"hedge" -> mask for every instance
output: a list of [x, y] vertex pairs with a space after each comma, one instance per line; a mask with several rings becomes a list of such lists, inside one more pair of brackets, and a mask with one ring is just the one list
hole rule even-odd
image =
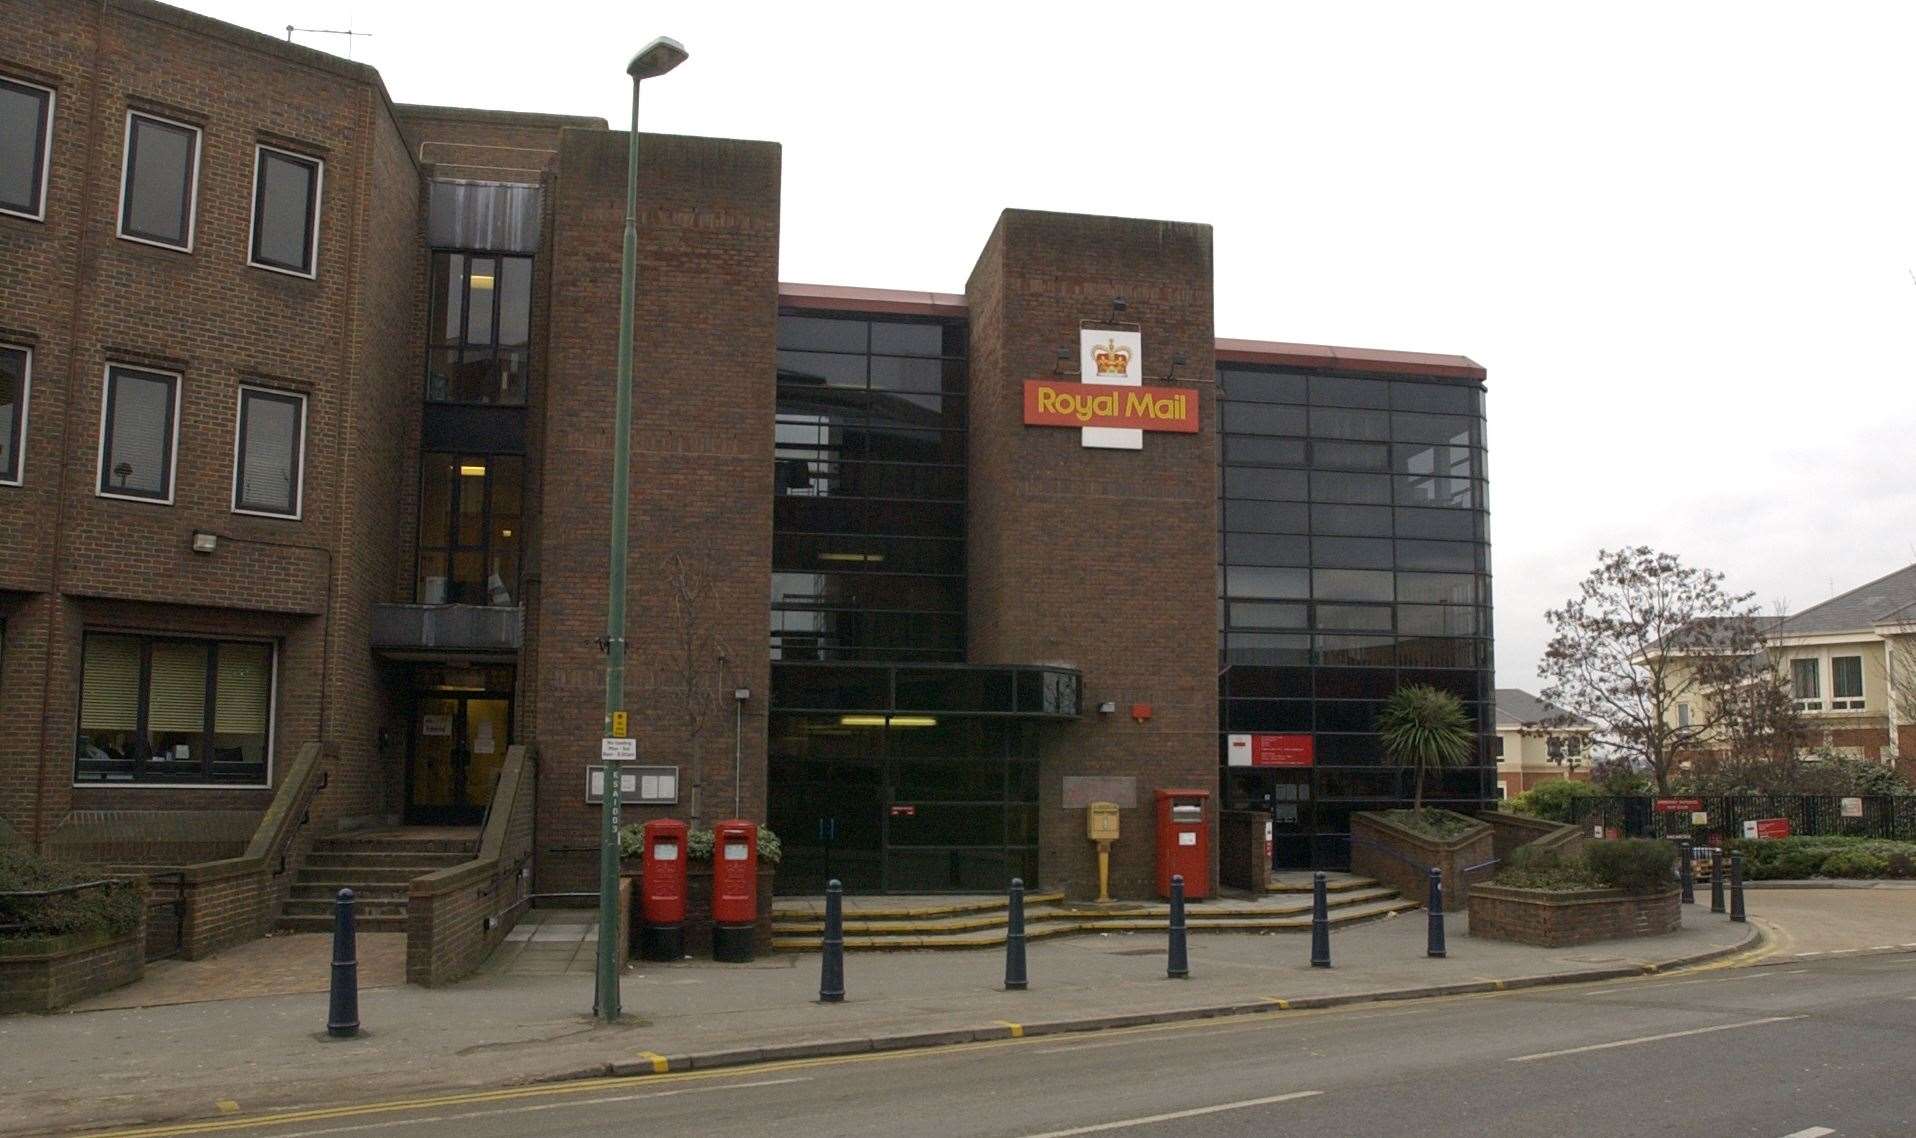
[[1748, 880], [1800, 879], [1812, 877], [1847, 878], [1900, 878], [1916, 876], [1916, 842], [1830, 835], [1763, 840], [1735, 839], [1726, 844], [1728, 849], [1744, 854], [1744, 877]]
[[116, 882], [111, 886], [43, 897], [5, 897], [9, 891], [38, 892], [101, 879], [98, 873], [50, 861], [19, 845], [0, 845], [0, 939], [33, 939], [89, 932], [120, 936], [137, 927], [144, 903], [142, 889], [131, 882]]

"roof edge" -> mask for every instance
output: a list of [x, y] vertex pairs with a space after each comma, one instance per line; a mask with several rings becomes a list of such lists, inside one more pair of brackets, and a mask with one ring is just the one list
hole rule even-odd
[[1482, 382], [1487, 378], [1486, 368], [1466, 356], [1219, 337], [1216, 341], [1216, 358], [1219, 363], [1240, 363], [1317, 368], [1327, 370], [1433, 376]]

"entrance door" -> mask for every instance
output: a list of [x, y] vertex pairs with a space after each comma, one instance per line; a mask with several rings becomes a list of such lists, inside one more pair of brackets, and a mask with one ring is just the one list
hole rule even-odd
[[489, 804], [510, 736], [511, 699], [499, 696], [437, 695], [421, 694], [416, 703], [407, 784], [406, 818], [408, 822], [468, 825], [480, 823]]
[[1313, 803], [1311, 798], [1312, 770], [1280, 770], [1272, 771], [1274, 778], [1271, 803], [1272, 819], [1272, 856], [1274, 869], [1308, 869], [1313, 867], [1312, 839], [1314, 831]]

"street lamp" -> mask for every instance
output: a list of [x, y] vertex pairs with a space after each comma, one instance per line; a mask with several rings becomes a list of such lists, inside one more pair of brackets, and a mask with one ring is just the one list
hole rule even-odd
[[[640, 87], [643, 80], [664, 75], [688, 57], [685, 48], [675, 40], [660, 36], [634, 56], [626, 71], [632, 78], [632, 90], [623, 245], [611, 504], [609, 596], [605, 642], [607, 651], [604, 738], [614, 737], [614, 721], [624, 722], [623, 676], [625, 649], [624, 626], [629, 500], [629, 454], [633, 377], [633, 328], [637, 270], [637, 205]], [[599, 924], [595, 1012], [606, 1022], [616, 1021], [621, 1013], [618, 980], [618, 817], [620, 780], [617, 762], [602, 748], [603, 773]]]

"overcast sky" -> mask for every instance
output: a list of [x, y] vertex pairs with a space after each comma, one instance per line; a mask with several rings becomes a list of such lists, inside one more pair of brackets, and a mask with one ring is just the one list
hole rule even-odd
[[[1153, 3], [765, 4], [746, 2], [188, 0], [186, 7], [282, 36], [286, 25], [364, 30], [351, 54], [378, 67], [395, 100], [626, 118], [628, 56], [659, 33], [681, 39], [692, 58], [645, 90], [645, 130], [775, 140], [783, 144], [782, 280], [958, 292], [1004, 206], [1209, 222], [1215, 227], [1217, 332], [1228, 336], [1466, 354], [1487, 366], [1499, 684], [1534, 689], [1546, 608], [1569, 596], [1600, 548], [1643, 542], [1726, 572], [1731, 585], [1796, 610], [1916, 560], [1916, 277], [1916, 153], [1909, 114], [1916, 5], [1566, 4]], [[297, 34], [298, 42], [345, 55], [343, 37]]]

